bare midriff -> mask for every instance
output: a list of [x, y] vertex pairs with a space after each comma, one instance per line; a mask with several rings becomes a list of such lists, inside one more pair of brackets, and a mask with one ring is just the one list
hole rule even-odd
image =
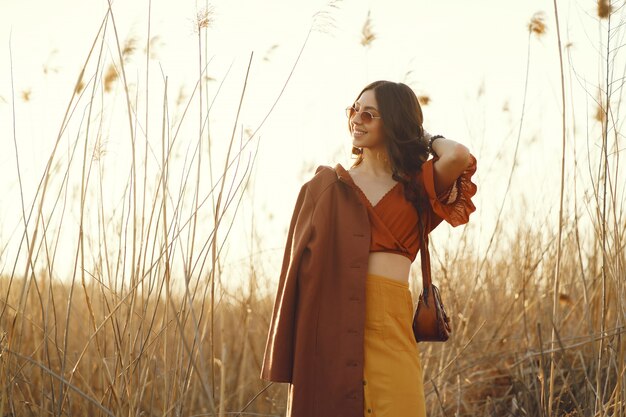
[[410, 269], [411, 267], [411, 260], [403, 255], [387, 252], [370, 252], [368, 262], [368, 273], [385, 276], [403, 283], [408, 283]]

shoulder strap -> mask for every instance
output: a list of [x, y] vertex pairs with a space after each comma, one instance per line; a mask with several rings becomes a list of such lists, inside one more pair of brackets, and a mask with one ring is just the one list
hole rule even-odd
[[420, 233], [421, 245], [419, 251], [421, 255], [421, 265], [422, 271], [423, 289], [425, 290], [430, 287], [431, 283], [432, 283], [431, 278], [430, 260], [428, 246], [428, 236], [425, 232], [425, 228], [422, 222], [422, 211], [418, 209], [418, 217]]

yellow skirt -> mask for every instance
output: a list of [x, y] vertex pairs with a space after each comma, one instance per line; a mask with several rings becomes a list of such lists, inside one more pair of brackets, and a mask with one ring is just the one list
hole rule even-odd
[[364, 369], [363, 382], [365, 403], [364, 408], [364, 417], [426, 417], [425, 400], [422, 369], [418, 348], [412, 332], [413, 307], [411, 295], [408, 284], [384, 276], [367, 273], [366, 282], [366, 311], [364, 341]]

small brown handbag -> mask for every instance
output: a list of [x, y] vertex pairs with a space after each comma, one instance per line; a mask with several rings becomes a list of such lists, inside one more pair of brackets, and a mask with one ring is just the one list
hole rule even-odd
[[451, 332], [450, 320], [445, 310], [438, 288], [432, 283], [431, 279], [430, 260], [428, 248], [428, 237], [425, 232], [425, 229], [420, 216], [419, 217], [421, 244], [420, 248], [423, 286], [413, 318], [412, 329], [416, 341], [447, 341]]

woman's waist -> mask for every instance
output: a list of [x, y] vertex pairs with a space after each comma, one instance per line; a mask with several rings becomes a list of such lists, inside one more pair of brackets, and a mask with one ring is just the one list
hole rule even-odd
[[406, 256], [396, 253], [378, 251], [376, 252], [370, 252], [368, 260], [368, 273], [386, 277], [402, 283], [408, 283], [411, 261]]

